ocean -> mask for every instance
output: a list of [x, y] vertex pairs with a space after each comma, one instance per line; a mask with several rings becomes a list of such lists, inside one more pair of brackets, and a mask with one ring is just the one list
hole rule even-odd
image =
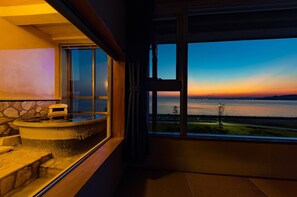
[[[219, 104], [224, 104], [224, 115], [229, 116], [243, 116], [266, 117], [297, 117], [297, 101], [281, 100], [247, 100], [225, 99], [188, 99], [188, 115], [218, 115], [218, 108]], [[158, 97], [158, 114], [173, 114], [173, 107], [177, 105], [177, 110], [179, 114], [180, 107], [179, 98], [168, 98]], [[151, 114], [151, 103], [150, 101], [149, 111]]]

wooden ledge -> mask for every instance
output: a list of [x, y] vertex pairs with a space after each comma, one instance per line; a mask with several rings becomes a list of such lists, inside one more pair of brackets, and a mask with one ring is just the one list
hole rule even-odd
[[78, 191], [82, 188], [91, 177], [102, 165], [105, 161], [121, 143], [123, 140], [123, 138], [111, 138], [103, 145], [83, 161], [63, 178], [47, 191], [43, 194], [39, 194], [41, 195], [45, 197], [49, 196], [75, 196]]

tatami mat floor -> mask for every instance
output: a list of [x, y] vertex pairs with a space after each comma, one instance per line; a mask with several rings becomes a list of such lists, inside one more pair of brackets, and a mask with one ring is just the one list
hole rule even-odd
[[189, 173], [165, 171], [149, 170], [134, 169], [126, 171], [115, 197], [268, 197], [297, 197], [297, 181], [252, 178], [231, 176], [212, 175], [193, 173]]

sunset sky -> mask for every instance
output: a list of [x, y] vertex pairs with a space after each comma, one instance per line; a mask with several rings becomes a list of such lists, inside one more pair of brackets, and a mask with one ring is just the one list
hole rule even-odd
[[[188, 53], [188, 96], [195, 96], [220, 97], [247, 97], [245, 96], [255, 97], [290, 94], [297, 94], [297, 39], [289, 39], [260, 40], [246, 41], [233, 41], [223, 42], [201, 43], [195, 43], [189, 44]], [[163, 45], [158, 48], [159, 59], [158, 60], [158, 77], [165, 79], [170, 79], [175, 78], [176, 73], [174, 65], [175, 65], [175, 45]]]

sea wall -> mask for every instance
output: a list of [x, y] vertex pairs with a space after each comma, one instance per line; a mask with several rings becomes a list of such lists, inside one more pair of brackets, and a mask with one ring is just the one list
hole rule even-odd
[[37, 117], [43, 117], [47, 116], [49, 106], [56, 103], [56, 101], [0, 101], [0, 137], [9, 136], [14, 135], [19, 133], [17, 127], [15, 127], [12, 123], [15, 119], [20, 118], [27, 118], [39, 116]]

